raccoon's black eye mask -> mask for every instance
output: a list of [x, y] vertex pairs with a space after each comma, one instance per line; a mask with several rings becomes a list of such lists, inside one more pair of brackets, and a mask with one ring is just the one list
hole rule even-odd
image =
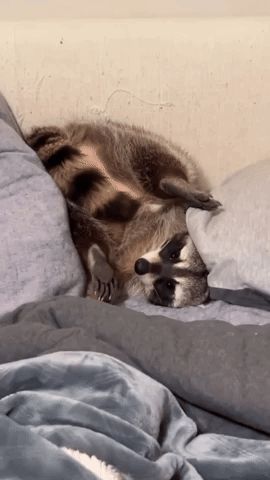
[[180, 233], [176, 234], [168, 241], [162, 247], [159, 253], [159, 256], [163, 262], [165, 262], [178, 263], [179, 261], [180, 254], [182, 249], [186, 244], [188, 234], [189, 233], [185, 232], [184, 233]]
[[181, 257], [180, 259], [182, 249], [186, 245], [188, 236], [187, 232], [179, 233], [174, 235], [171, 239], [166, 241], [161, 247], [160, 251], [159, 251], [155, 260], [150, 261], [146, 258], [142, 257], [137, 260], [134, 265], [135, 271], [138, 275], [144, 275], [150, 273], [157, 276], [165, 276], [167, 280], [172, 279], [173, 276], [182, 275], [187, 275], [187, 270], [183, 269], [177, 269], [177, 264], [181, 263]]

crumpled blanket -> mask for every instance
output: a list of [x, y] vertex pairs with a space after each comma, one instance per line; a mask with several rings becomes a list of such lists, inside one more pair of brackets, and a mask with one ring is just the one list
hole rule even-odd
[[64, 447], [94, 456], [112, 466], [126, 479], [140, 480], [152, 479], [159, 480], [240, 479], [251, 480], [269, 478], [270, 466], [270, 442], [249, 440], [210, 434], [198, 434], [195, 423], [186, 415], [168, 389], [132, 367], [108, 355], [90, 352], [61, 352], [0, 365], [0, 426], [2, 434], [0, 438], [0, 479], [14, 478], [21, 480], [100, 479], [63, 449]]

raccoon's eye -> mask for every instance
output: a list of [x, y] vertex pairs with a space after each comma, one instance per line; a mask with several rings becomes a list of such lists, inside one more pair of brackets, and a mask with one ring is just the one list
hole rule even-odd
[[172, 260], [178, 259], [180, 255], [180, 249], [177, 250], [171, 253], [169, 259]]
[[170, 290], [174, 289], [174, 287], [175, 285], [173, 281], [169, 280], [168, 282], [167, 280], [166, 287]]

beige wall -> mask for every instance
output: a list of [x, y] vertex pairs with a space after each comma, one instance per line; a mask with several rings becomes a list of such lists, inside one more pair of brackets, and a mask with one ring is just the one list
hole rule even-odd
[[108, 117], [142, 125], [164, 135], [187, 149], [202, 166], [213, 186], [239, 167], [270, 156], [269, 126], [270, 122], [270, 18], [183, 19], [101, 20], [66, 21], [0, 22], [0, 42], [3, 46], [0, 57], [0, 88], [6, 95], [24, 129], [37, 124], [58, 124], [72, 120], [86, 121], [90, 118]]
[[54, 17], [60, 18], [101, 17], [115, 18], [120, 17], [160, 17], [191, 16], [223, 16], [238, 15], [247, 16], [270, 15], [270, 0], [74, 0], [0, 0], [0, 19], [22, 19]]

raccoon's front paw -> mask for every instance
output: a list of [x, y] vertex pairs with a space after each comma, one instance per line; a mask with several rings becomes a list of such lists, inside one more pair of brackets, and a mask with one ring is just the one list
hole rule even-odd
[[118, 283], [115, 277], [114, 272], [105, 255], [98, 245], [95, 244], [90, 247], [88, 254], [88, 264], [91, 275], [91, 281], [88, 286], [87, 291], [87, 295], [95, 298], [100, 301], [108, 303], [113, 303], [116, 297], [118, 290]]

